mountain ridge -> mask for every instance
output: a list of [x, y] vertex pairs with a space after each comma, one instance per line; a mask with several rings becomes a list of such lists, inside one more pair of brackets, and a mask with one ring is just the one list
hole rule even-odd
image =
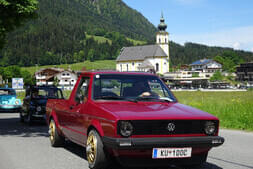
[[[149, 44], [155, 44], [155, 36], [157, 28], [146, 19], [141, 13], [136, 10], [131, 8], [121, 0], [39, 0], [38, 20], [33, 20], [16, 31], [9, 34], [5, 48], [0, 53], [0, 66], [17, 65], [23, 66], [40, 65], [51, 65], [72, 63], [81, 62], [85, 60], [91, 60], [89, 61], [108, 59], [115, 60], [119, 53], [122, 47], [136, 45], [130, 38], [137, 40], [145, 41]], [[234, 52], [242, 57], [246, 61], [253, 61], [253, 53], [249, 52], [234, 50], [230, 48], [213, 47], [209, 47], [205, 45], [193, 43], [187, 43], [183, 46], [171, 41], [170, 44], [170, 57], [173, 65], [189, 63], [196, 60], [204, 58], [212, 58], [226, 51]], [[97, 41], [91, 36], [98, 37], [105, 37], [103, 43]]]

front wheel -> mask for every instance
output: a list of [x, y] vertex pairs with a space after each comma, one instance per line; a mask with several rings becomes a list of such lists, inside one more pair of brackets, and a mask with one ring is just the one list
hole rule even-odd
[[59, 134], [57, 130], [56, 125], [53, 119], [52, 119], [49, 124], [49, 136], [50, 142], [52, 147], [58, 147], [63, 145], [64, 143], [64, 137], [60, 135]]
[[86, 155], [89, 166], [89, 168], [94, 169], [104, 169], [106, 168], [108, 163], [106, 157], [106, 153], [105, 153], [103, 144], [100, 136], [97, 132], [96, 130], [91, 130], [88, 135], [86, 146]]
[[20, 122], [23, 123], [24, 121], [24, 116], [22, 112], [22, 111], [21, 109], [19, 113], [20, 117]]

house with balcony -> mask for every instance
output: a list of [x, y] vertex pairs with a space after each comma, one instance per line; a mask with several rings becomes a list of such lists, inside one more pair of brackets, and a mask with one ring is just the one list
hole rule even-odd
[[253, 85], [253, 62], [250, 62], [248, 63], [239, 64], [241, 65], [236, 68], [236, 80], [241, 82], [246, 83], [249, 85]]
[[77, 74], [73, 71], [69, 70], [65, 70], [55, 75], [55, 79], [57, 79], [58, 86], [61, 86], [65, 88], [66, 89], [72, 90], [78, 78]]
[[64, 69], [60, 68], [45, 68], [41, 69], [39, 71], [35, 72], [36, 84], [37, 85], [53, 85], [55, 78], [54, 80], [55, 75], [59, 73], [64, 71]]
[[211, 59], [203, 59], [196, 61], [191, 64], [190, 64], [192, 72], [193, 71], [199, 71], [207, 73], [215, 73], [217, 71], [222, 71], [222, 65], [219, 63]]

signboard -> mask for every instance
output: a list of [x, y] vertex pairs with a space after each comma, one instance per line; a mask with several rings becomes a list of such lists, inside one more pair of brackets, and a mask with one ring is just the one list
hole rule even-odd
[[12, 78], [12, 88], [15, 89], [23, 89], [23, 84], [24, 86], [23, 79], [24, 78]]

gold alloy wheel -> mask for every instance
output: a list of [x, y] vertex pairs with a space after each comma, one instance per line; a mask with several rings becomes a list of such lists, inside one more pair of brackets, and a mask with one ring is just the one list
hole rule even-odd
[[97, 139], [94, 135], [94, 133], [90, 133], [87, 140], [86, 150], [86, 154], [88, 162], [91, 164], [95, 162], [97, 149]]
[[55, 125], [52, 119], [49, 126], [50, 142], [51, 140], [51, 143], [54, 139], [55, 133]]

